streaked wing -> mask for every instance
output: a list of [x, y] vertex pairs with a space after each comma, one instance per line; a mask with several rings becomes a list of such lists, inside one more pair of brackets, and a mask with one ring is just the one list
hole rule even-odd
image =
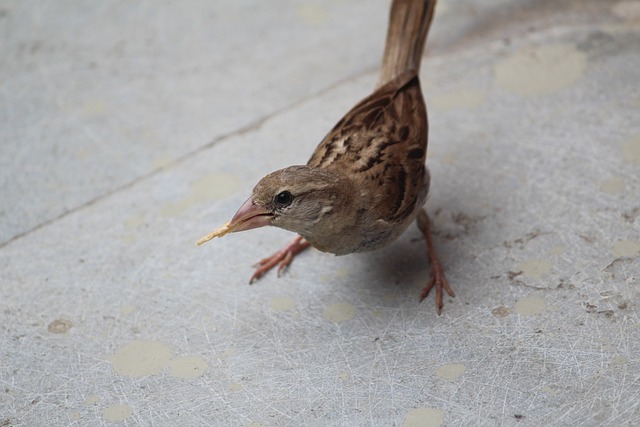
[[376, 211], [380, 212], [380, 219], [387, 221], [401, 220], [413, 211], [424, 187], [428, 126], [426, 110], [418, 77], [415, 73], [411, 72], [399, 76], [381, 87], [350, 110], [336, 125], [318, 146], [308, 162], [309, 166], [336, 170], [351, 175], [358, 175], [357, 184], [362, 183], [361, 191], [369, 192], [374, 200]]

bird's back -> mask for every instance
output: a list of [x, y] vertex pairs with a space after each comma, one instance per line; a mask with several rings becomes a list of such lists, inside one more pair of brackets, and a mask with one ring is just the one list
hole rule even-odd
[[425, 167], [428, 125], [426, 110], [418, 77], [412, 71], [399, 76], [381, 87], [350, 110], [319, 144], [308, 162], [309, 166], [332, 170], [345, 174], [354, 180], [364, 199], [368, 199], [381, 220], [391, 222], [401, 221], [423, 203], [426, 196], [427, 174]]

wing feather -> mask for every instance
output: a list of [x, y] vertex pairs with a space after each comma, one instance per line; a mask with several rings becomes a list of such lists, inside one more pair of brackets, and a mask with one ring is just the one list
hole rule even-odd
[[339, 171], [354, 177], [363, 195], [371, 198], [381, 219], [387, 221], [400, 220], [413, 212], [422, 195], [426, 177], [425, 164], [428, 136], [428, 123], [426, 109], [418, 76], [412, 71], [399, 76], [381, 87], [350, 110], [344, 117], [328, 134], [318, 146], [308, 162], [309, 166]]

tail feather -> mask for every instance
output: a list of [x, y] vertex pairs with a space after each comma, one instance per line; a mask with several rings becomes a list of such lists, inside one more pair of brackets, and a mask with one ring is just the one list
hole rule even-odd
[[398, 76], [408, 71], [414, 71], [418, 74], [425, 43], [433, 16], [436, 0], [393, 0], [390, 13], [389, 24], [381, 71], [377, 86], [379, 87]]

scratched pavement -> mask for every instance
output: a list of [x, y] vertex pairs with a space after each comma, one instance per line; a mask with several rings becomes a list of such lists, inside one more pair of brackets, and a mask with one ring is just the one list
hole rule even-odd
[[304, 163], [329, 128], [374, 87], [383, 47], [389, 2], [380, 0], [274, 1], [92, 2], [0, 1], [0, 426], [429, 426], [640, 426], [640, 85], [640, 1], [442, 0], [439, 4], [420, 73], [430, 118], [429, 166], [433, 177], [428, 209], [434, 220], [436, 245], [457, 297], [446, 298], [442, 316], [436, 316], [433, 295], [420, 304], [417, 298], [428, 277], [425, 243], [413, 225], [395, 244], [376, 252], [338, 257], [311, 250], [300, 255], [281, 278], [272, 272], [250, 287], [251, 264], [285, 244], [293, 235], [274, 228], [229, 235], [196, 249], [194, 241], [231, 218], [259, 178], [276, 168]]

